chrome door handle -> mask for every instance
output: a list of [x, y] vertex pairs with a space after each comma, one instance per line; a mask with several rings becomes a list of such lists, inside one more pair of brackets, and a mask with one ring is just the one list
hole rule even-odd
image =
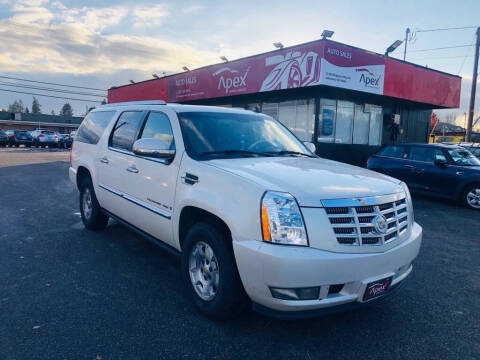
[[461, 172], [459, 171], [455, 173], [457, 174], [456, 175], [462, 176], [464, 173], [465, 172]]
[[100, 162], [106, 164], [110, 163], [109, 162], [109, 160], [105, 157], [104, 157], [100, 159]]
[[132, 166], [131, 166], [126, 169], [126, 170], [133, 173], [138, 173], [139, 171], [136, 167]]
[[416, 173], [419, 174], [424, 173], [425, 169], [417, 169]]
[[411, 165], [404, 165], [404, 167], [411, 169], [412, 169], [415, 167]]

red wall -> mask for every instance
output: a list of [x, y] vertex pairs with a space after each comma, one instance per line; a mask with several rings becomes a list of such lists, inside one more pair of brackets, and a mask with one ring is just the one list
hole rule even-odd
[[112, 88], [108, 90], [108, 102], [112, 103], [128, 101], [151, 100], [160, 100], [169, 101], [169, 82], [168, 78], [159, 79], [116, 88]]
[[386, 63], [384, 89], [384, 95], [445, 107], [455, 108], [459, 107], [461, 84], [461, 78], [441, 73], [387, 58]]

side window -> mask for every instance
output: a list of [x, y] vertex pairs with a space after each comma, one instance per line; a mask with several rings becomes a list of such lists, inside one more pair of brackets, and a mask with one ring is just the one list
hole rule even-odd
[[445, 156], [441, 150], [433, 148], [425, 147], [412, 147], [410, 156], [411, 160], [433, 163], [437, 159], [442, 159], [446, 160]]
[[110, 145], [115, 148], [117, 148], [130, 151], [134, 142], [135, 142], [138, 129], [139, 129], [144, 113], [140, 111], [123, 112], [117, 121], [115, 126], [112, 132]]
[[147, 119], [140, 138], [152, 138], [157, 139], [163, 141], [171, 150], [175, 149], [173, 134], [168, 116], [163, 113], [157, 112], [151, 112]]
[[75, 141], [78, 141], [90, 144], [97, 144], [105, 129], [107, 127], [115, 112], [116, 111], [99, 111], [97, 112], [91, 112], [85, 117], [76, 133], [75, 137]]
[[386, 147], [379, 151], [378, 155], [388, 157], [394, 158], [405, 159], [408, 157], [408, 148], [404, 146], [386, 146]]

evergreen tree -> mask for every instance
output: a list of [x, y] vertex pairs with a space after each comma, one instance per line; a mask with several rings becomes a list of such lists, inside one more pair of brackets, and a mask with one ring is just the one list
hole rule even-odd
[[65, 103], [60, 111], [60, 115], [63, 116], [69, 116], [69, 117], [73, 116], [73, 110], [70, 104], [68, 103]]
[[25, 108], [25, 113], [29, 113], [30, 112], [28, 107]]
[[41, 106], [37, 99], [34, 96], [32, 104], [32, 113], [35, 114], [40, 114], [41, 112]]
[[55, 113], [53, 109], [51, 112], [51, 115], [55, 115]]
[[15, 100], [14, 103], [9, 105], [8, 110], [10, 112], [16, 113], [19, 112], [24, 112], [24, 108], [22, 100], [21, 99], [19, 100]]

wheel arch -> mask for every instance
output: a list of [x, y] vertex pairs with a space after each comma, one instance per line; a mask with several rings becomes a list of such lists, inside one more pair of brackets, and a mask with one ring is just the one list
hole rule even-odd
[[187, 205], [183, 207], [179, 216], [178, 225], [178, 237], [179, 245], [180, 249], [182, 249], [185, 238], [189, 228], [195, 224], [201, 222], [205, 222], [210, 224], [226, 235], [230, 242], [232, 239], [232, 233], [226, 221], [217, 215], [209, 211], [193, 205]]
[[88, 168], [82, 165], [81, 165], [77, 167], [76, 182], [78, 190], [81, 190], [82, 182], [86, 179], [90, 179], [90, 181], [92, 181], [92, 177], [91, 173]]

